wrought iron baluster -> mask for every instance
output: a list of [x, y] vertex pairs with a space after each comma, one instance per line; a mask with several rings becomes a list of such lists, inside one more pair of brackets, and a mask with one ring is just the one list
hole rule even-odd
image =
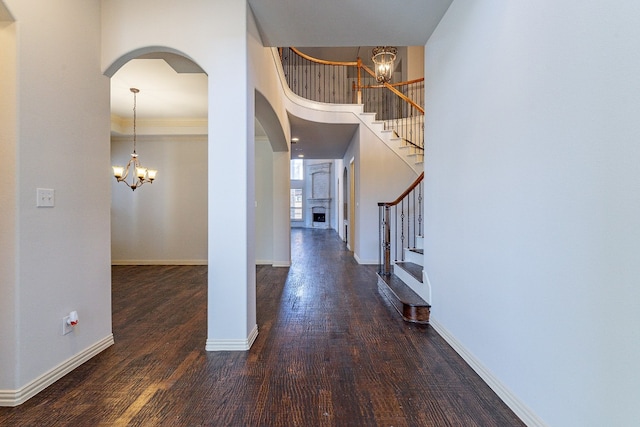
[[394, 242], [394, 248], [395, 254], [394, 259], [398, 261], [398, 235], [399, 237], [398, 228], [398, 205], [395, 206], [395, 211], [394, 220], [395, 218], [394, 224], [394, 233], [395, 237]]
[[410, 235], [413, 241], [411, 247], [415, 248], [416, 246], [417, 248], [417, 226], [416, 228], [417, 222], [417, 212], [416, 193], [414, 189], [413, 194], [413, 210], [412, 217], [413, 215], [412, 226], [412, 231]]
[[405, 199], [403, 199], [401, 203], [401, 228], [400, 226], [401, 233], [400, 237], [401, 249], [401, 258], [403, 262], [404, 260], [405, 236]]
[[418, 187], [419, 194], [418, 199], [419, 204], [418, 215], [418, 233], [419, 235], [425, 237], [423, 236], [422, 219], [422, 211], [423, 213], [422, 204], [422, 199], [423, 201], [422, 194], [422, 187], [423, 183], [421, 182]]

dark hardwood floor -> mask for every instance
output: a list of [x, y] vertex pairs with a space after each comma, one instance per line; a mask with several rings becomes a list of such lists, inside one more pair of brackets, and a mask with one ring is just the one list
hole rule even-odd
[[206, 352], [206, 266], [153, 266], [113, 267], [113, 328], [116, 344], [17, 408], [0, 408], [0, 426], [387, 426], [518, 426], [523, 424], [430, 326], [405, 323], [377, 292], [375, 268], [358, 265], [334, 231], [294, 229], [292, 233], [292, 268], [257, 267], [257, 308], [259, 336], [249, 352]]

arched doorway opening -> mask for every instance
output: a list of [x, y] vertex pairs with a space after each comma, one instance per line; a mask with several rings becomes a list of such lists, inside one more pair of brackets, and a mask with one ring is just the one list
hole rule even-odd
[[[201, 284], [198, 296], [201, 301], [198, 325], [193, 331], [199, 331], [193, 346], [201, 345], [206, 333], [206, 301], [208, 246], [208, 125], [208, 77], [201, 67], [184, 55], [168, 49], [145, 48], [131, 53], [117, 61], [106, 73], [111, 79], [111, 164], [122, 165], [127, 163], [133, 148], [133, 112], [134, 100], [131, 87], [139, 90], [136, 96], [136, 151], [143, 166], [159, 170], [155, 182], [145, 184], [134, 191], [113, 179], [111, 191], [111, 256], [113, 268], [112, 286], [125, 275], [140, 281], [139, 289], [146, 289], [141, 298], [155, 293], [159, 308], [168, 301], [157, 297], [163, 291], [159, 284], [173, 274], [175, 287], [198, 280]], [[122, 322], [121, 313], [112, 305], [114, 332]], [[178, 298], [173, 293], [163, 295]]]
[[112, 180], [112, 264], [142, 265], [207, 264], [207, 76], [198, 66], [186, 57], [170, 52], [144, 53], [126, 62], [111, 76], [111, 164], [126, 164], [132, 151], [133, 117], [133, 98], [129, 88], [134, 87], [140, 90], [136, 98], [136, 113], [137, 153], [141, 164], [158, 170], [158, 178], [133, 192], [123, 184]]

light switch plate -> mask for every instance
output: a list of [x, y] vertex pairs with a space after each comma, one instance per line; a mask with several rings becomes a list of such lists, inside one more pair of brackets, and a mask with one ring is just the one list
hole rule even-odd
[[55, 203], [55, 193], [53, 189], [37, 188], [37, 207], [54, 207]]
[[72, 332], [73, 330], [73, 325], [72, 327], [69, 323], [70, 316], [67, 316], [62, 319], [62, 335], [66, 335]]

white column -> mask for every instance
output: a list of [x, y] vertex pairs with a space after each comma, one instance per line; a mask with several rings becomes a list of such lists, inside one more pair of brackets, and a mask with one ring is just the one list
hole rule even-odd
[[252, 242], [254, 238], [254, 186], [253, 177], [254, 147], [253, 122], [254, 118], [253, 93], [249, 94], [247, 88], [247, 66], [246, 2], [229, 2], [225, 4], [225, 20], [217, 31], [225, 36], [224, 43], [212, 43], [211, 62], [207, 68], [209, 75], [209, 125], [208, 162], [209, 166], [208, 209], [208, 333], [206, 349], [210, 351], [223, 350], [248, 350], [257, 334], [255, 310], [255, 263]]
[[273, 189], [274, 193], [273, 214], [273, 265], [285, 267], [290, 266], [291, 262], [290, 237], [290, 217], [289, 206], [290, 202], [289, 198], [290, 186], [290, 154], [287, 150], [286, 152], [273, 152]]

